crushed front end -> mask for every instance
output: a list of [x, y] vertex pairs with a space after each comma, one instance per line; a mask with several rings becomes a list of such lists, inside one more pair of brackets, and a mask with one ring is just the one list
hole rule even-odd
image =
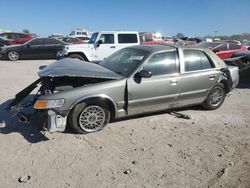
[[[96, 64], [92, 63], [82, 62], [82, 61], [65, 58], [49, 65], [48, 67], [43, 67], [41, 71], [37, 72], [40, 78], [28, 86], [17, 94], [16, 93], [15, 99], [11, 102], [7, 108], [7, 110], [14, 110], [18, 112], [19, 120], [24, 123], [28, 122], [30, 117], [37, 113], [41, 113], [46, 115], [47, 123], [46, 123], [48, 131], [53, 132], [62, 132], [66, 129], [67, 118], [72, 107], [75, 101], [84, 95], [84, 91], [88, 91], [87, 86], [94, 85], [103, 82], [120, 78], [118, 75]], [[29, 114], [24, 110], [33, 106], [33, 114]], [[23, 100], [28, 98], [30, 100]]]

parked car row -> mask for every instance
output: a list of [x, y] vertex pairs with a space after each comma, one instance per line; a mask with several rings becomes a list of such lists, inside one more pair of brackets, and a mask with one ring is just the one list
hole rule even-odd
[[199, 47], [208, 48], [212, 50], [214, 52], [222, 59], [227, 59], [231, 58], [234, 53], [245, 51], [248, 49], [240, 44], [228, 42], [203, 42], [197, 45]]
[[[6, 32], [4, 33], [0, 33], [0, 47], [3, 46], [11, 45], [16, 44], [23, 44], [33, 39], [39, 37], [35, 34], [26, 33], [10, 32]], [[71, 44], [77, 44], [86, 43], [88, 42], [90, 38], [87, 36], [80, 35], [74, 36], [66, 36], [66, 37], [62, 34], [55, 33], [48, 37], [51, 38], [57, 39], [61, 40], [66, 43]]]
[[135, 45], [139, 45], [140, 43], [138, 32], [112, 31], [103, 31], [94, 33], [88, 43], [86, 44], [79, 39], [70, 37], [65, 37], [56, 39], [54, 38], [37, 38], [29, 41], [23, 44], [11, 46], [5, 46], [0, 49], [0, 57], [6, 58], [13, 61], [20, 59], [27, 59], [52, 58], [69, 57], [87, 61], [100, 61], [122, 48], [129, 46]]
[[[138, 32], [120, 31], [101, 31], [93, 33], [89, 41], [85, 35], [82, 39], [87, 39], [89, 43], [86, 43], [80, 39], [82, 32], [74, 33], [76, 34], [80, 34], [73, 37], [62, 37], [58, 33], [58, 37], [54, 38], [37, 38], [32, 40], [33, 35], [20, 33], [4, 33], [0, 34], [5, 37], [5, 38], [0, 37], [0, 57], [14, 61], [20, 59], [32, 59], [57, 58], [69, 57], [91, 62], [98, 62], [102, 60], [122, 48], [129, 46], [143, 44], [151, 45], [149, 44], [174, 45], [195, 46], [203, 48], [208, 48], [218, 55], [221, 59], [231, 63], [231, 60], [227, 61], [236, 53], [243, 52], [249, 48], [249, 43], [245, 43], [243, 47], [238, 41], [200, 42], [199, 38], [188, 38], [186, 37], [176, 42], [172, 40], [158, 40], [142, 42]], [[11, 46], [5, 46], [14, 43], [22, 43], [27, 40], [29, 41], [22, 44]], [[23, 37], [23, 38], [14, 40], [15, 37]], [[149, 35], [144, 33], [144, 38]], [[245, 60], [247, 65], [250, 62]], [[163, 37], [159, 35], [159, 38]], [[5, 39], [7, 37], [9, 40]]]

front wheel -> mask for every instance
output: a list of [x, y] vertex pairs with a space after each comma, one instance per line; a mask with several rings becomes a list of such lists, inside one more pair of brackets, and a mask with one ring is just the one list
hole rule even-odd
[[210, 91], [208, 95], [206, 100], [205, 100], [203, 105], [206, 109], [211, 110], [213, 110], [219, 108], [223, 103], [226, 95], [225, 90], [224, 84], [220, 83], [219, 83], [215, 85]]
[[81, 103], [77, 105], [76, 105], [72, 111], [71, 112], [69, 118], [69, 122], [71, 126], [76, 132], [81, 134], [94, 132], [102, 130], [108, 123], [110, 119], [110, 112], [108, 108], [104, 105], [99, 105], [92, 103], [91, 104], [85, 103]]
[[15, 51], [10, 51], [10, 53], [9, 51], [7, 55], [9, 60], [14, 61], [18, 60], [19, 58], [19, 53]]

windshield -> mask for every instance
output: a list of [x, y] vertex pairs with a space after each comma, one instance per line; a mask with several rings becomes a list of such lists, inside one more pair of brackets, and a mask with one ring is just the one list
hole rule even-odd
[[100, 65], [106, 68], [123, 76], [126, 77], [130, 76], [135, 70], [135, 69], [139, 67], [144, 60], [148, 55], [148, 53], [144, 51], [136, 49], [125, 48], [123, 49], [122, 49], [110, 56], [100, 63]]
[[212, 43], [206, 42], [203, 43], [201, 43], [197, 45], [198, 47], [205, 48], [213, 48], [219, 45], [220, 44], [222, 43], [210, 42]]
[[91, 37], [92, 38], [90, 38], [88, 43], [93, 44], [96, 42], [97, 37], [99, 33], [97, 32], [95, 33], [93, 33]]

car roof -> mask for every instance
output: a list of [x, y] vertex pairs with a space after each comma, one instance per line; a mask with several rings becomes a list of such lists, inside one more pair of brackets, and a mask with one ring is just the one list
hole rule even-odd
[[38, 37], [31, 40], [40, 39], [54, 39], [59, 40], [57, 38], [53, 38], [45, 37]]
[[149, 53], [153, 53], [159, 51], [170, 50], [175, 49], [177, 48], [173, 45], [174, 46], [170, 45], [166, 45], [156, 44], [152, 44], [150, 45], [139, 45], [128, 47], [127, 48], [137, 49], [149, 52]]
[[146, 51], [150, 53], [154, 53], [155, 52], [171, 50], [179, 48], [180, 49], [189, 49], [200, 50], [204, 51], [204, 48], [195, 47], [189, 46], [175, 45], [159, 44], [152, 44], [150, 45], [139, 45], [128, 47], [127, 48], [139, 49], [140, 50]]
[[138, 32], [136, 31], [126, 31], [120, 30], [112, 31], [106, 30], [108, 31], [102, 30], [104, 31], [97, 31], [92, 33], [105, 33], [120, 34], [138, 34]]

